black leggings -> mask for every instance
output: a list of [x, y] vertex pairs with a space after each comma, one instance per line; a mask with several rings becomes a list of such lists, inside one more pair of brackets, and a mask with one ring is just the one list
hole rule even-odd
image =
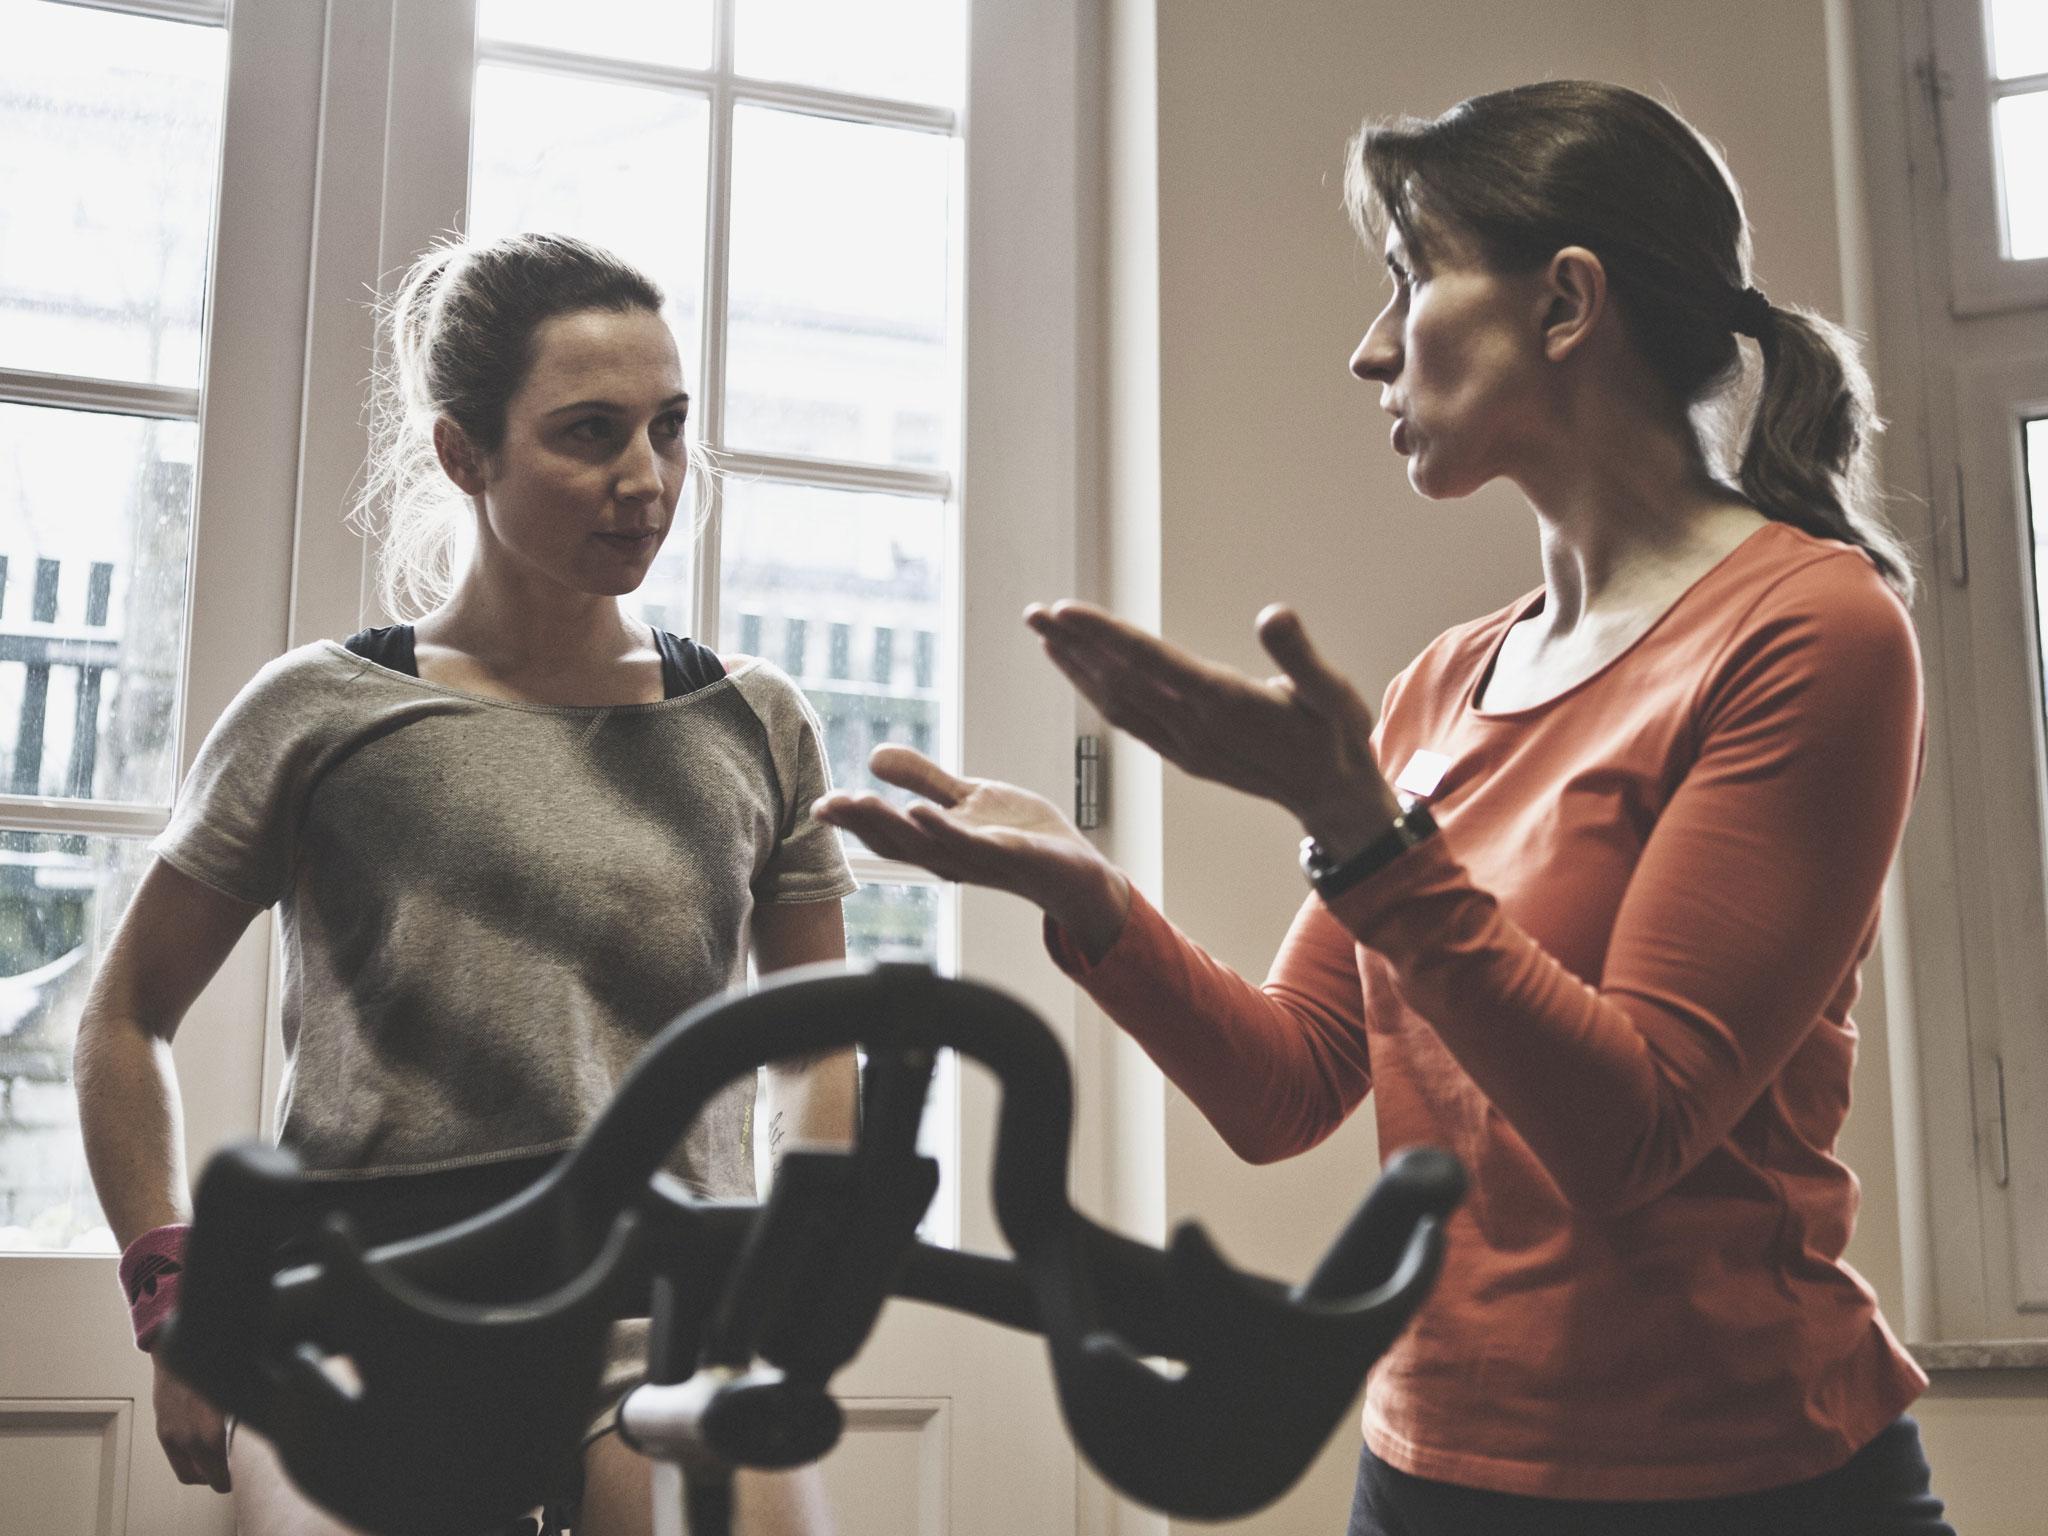
[[1396, 1469], [1366, 1449], [1362, 1453], [1347, 1536], [1956, 1536], [1943, 1517], [1943, 1502], [1930, 1491], [1930, 1474], [1914, 1419], [1903, 1415], [1839, 1469], [1812, 1479], [1756, 1493], [1695, 1500], [1613, 1502], [1561, 1500], [1479, 1490], [1417, 1477]]

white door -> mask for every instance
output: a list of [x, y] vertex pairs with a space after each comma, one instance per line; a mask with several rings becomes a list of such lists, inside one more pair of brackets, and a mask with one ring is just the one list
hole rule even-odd
[[[228, 1529], [225, 1500], [177, 1485], [153, 1439], [147, 1359], [133, 1347], [107, 1234], [85, 1175], [70, 1081], [70, 1043], [95, 961], [164, 823], [179, 771], [233, 689], [285, 641], [321, 7], [317, 0], [277, 0], [237, 8], [231, 35], [226, 0], [128, 0], [106, 5], [0, 0], [0, 659], [0, 1470], [0, 1530], [11, 1536], [191, 1536]], [[176, 1042], [192, 1157], [258, 1126], [268, 923], [241, 945]]]

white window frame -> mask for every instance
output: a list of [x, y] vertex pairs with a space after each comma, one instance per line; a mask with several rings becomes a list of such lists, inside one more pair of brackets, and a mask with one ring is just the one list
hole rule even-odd
[[[967, 771], [997, 774], [1065, 804], [1071, 796], [1077, 700], [1017, 620], [1025, 604], [1075, 591], [1083, 419], [1082, 295], [1089, 275], [1081, 236], [1079, 10], [1075, 0], [980, 0], [970, 12], [968, 105], [959, 113], [965, 145], [963, 308], [952, 331], [965, 345], [958, 476], [722, 451], [727, 466], [786, 479], [924, 494], [957, 486], [955, 698], [955, 758]], [[374, 550], [341, 520], [364, 462], [364, 387], [375, 329], [366, 300], [435, 236], [458, 224], [466, 200], [475, 42], [468, 0], [329, 0], [290, 640], [346, 634], [378, 617], [372, 590]], [[1014, 898], [962, 891], [954, 927], [940, 936], [962, 974], [995, 981], [1033, 1008], [1076, 1051], [1074, 991], [1044, 957], [1037, 913]], [[839, 108], [856, 117], [934, 128], [952, 112], [754, 82], [713, 103], [714, 136], [736, 97]], [[996, 1101], [991, 1078], [962, 1074], [960, 1172], [965, 1191], [986, 1190]], [[699, 634], [716, 634], [716, 517], [696, 558]], [[984, 1200], [962, 1199], [959, 1240], [981, 1248], [1002, 1243]], [[718, 230], [710, 230], [705, 335], [724, 293]], [[917, 882], [928, 877], [882, 860], [858, 861], [862, 879]], [[733, 0], [720, 0], [719, 59], [728, 59]], [[712, 80], [710, 72], [660, 70], [662, 79]], [[707, 352], [698, 377], [712, 377], [721, 360]], [[717, 422], [699, 428], [715, 444]]]
[[2048, 89], [2048, 75], [1999, 82], [1994, 78], [1990, 56], [1990, 0], [1928, 0], [1933, 35], [1925, 67], [1936, 112], [1937, 148], [1950, 210], [1948, 225], [1953, 312], [1959, 316], [1990, 314], [2048, 304], [2048, 257], [2016, 262], [2005, 255], [2005, 229], [1994, 120], [1997, 101], [2008, 94]]
[[2048, 286], [2032, 287], [2046, 263], [1984, 264], [2003, 241], [1990, 149], [1985, 7], [1981, 0], [1873, 0], [1852, 13], [1862, 166], [1846, 166], [1859, 191], [1865, 268], [1849, 273], [1873, 338], [1880, 406], [1893, 423], [1881, 446], [1895, 515], [1922, 557], [1923, 592], [1917, 609], [1929, 702], [1927, 768], [1886, 911], [1884, 959], [1905, 1280], [1904, 1332], [1930, 1366], [2048, 1364], [2048, 844], [2048, 745], [2043, 738], [2019, 421], [2048, 411]]

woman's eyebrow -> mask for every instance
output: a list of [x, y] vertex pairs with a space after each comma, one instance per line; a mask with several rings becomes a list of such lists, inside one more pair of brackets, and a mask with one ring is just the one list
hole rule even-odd
[[[550, 417], [572, 412], [591, 411], [615, 414], [626, 414], [630, 408], [618, 402], [602, 399], [585, 399], [568, 403], [553, 408], [544, 414]], [[691, 398], [685, 393], [677, 393], [660, 402], [656, 411], [667, 411], [679, 406], [687, 408]]]

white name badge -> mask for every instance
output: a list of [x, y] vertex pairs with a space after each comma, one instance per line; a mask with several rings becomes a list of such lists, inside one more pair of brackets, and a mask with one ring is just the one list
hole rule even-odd
[[1419, 748], [1413, 754], [1395, 782], [1395, 789], [1418, 800], [1427, 800], [1436, 792], [1451, 764], [1451, 759], [1443, 754]]

